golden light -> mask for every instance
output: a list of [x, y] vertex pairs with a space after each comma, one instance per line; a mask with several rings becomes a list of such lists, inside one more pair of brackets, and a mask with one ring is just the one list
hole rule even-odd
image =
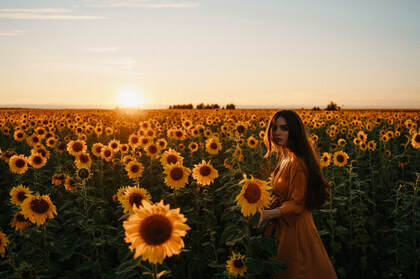
[[119, 106], [123, 107], [132, 108], [137, 107], [145, 103], [144, 97], [138, 92], [136, 91], [123, 91], [118, 94], [117, 98], [117, 102]]

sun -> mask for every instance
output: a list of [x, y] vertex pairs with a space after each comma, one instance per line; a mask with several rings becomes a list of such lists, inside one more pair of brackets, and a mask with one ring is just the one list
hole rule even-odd
[[145, 101], [143, 97], [139, 92], [135, 91], [123, 91], [119, 93], [118, 92], [117, 101], [118, 105], [122, 107], [130, 107], [132, 108], [137, 107], [145, 103]]

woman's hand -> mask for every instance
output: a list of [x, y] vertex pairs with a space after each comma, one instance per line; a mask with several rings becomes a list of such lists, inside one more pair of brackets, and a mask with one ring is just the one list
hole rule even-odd
[[260, 227], [265, 225], [268, 220], [267, 213], [265, 213], [269, 210], [262, 210], [262, 213], [261, 211], [259, 222], [257, 227], [260, 228]]
[[265, 225], [270, 219], [274, 218], [278, 218], [281, 216], [281, 212], [279, 207], [271, 210], [262, 210], [259, 221], [258, 226], [258, 228]]

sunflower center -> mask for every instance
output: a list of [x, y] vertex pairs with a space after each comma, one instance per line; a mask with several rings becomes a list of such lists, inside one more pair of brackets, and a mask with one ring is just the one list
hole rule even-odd
[[148, 139], [143, 139], [142, 142], [143, 144], [147, 144], [149, 142]]
[[153, 136], [153, 131], [149, 130], [147, 133], [148, 136]]
[[116, 143], [112, 143], [111, 146], [112, 149], [116, 149], [118, 146]]
[[167, 161], [170, 165], [171, 163], [175, 164], [178, 160], [176, 156], [171, 154], [171, 156], [170, 154], [167, 158]]
[[33, 211], [38, 214], [43, 214], [47, 212], [50, 206], [49, 205], [45, 200], [41, 198], [42, 199], [35, 199], [31, 202], [30, 206], [32, 210]]
[[245, 129], [245, 127], [241, 125], [240, 124], [237, 128], [237, 130], [239, 133], [243, 133]]
[[344, 162], [344, 156], [340, 155], [338, 155], [336, 159], [337, 159], [337, 161], [341, 163], [342, 162]]
[[40, 165], [42, 162], [42, 158], [40, 156], [36, 156], [33, 158], [33, 162], [37, 165]]
[[420, 134], [417, 134], [414, 140], [415, 140], [415, 142], [419, 143], [420, 141]]
[[176, 137], [182, 137], [182, 132], [178, 131], [175, 133]]
[[21, 202], [23, 202], [26, 198], [27, 197], [25, 192], [21, 191], [23, 192], [18, 192], [17, 197], [17, 199]]
[[160, 245], [164, 243], [170, 239], [172, 233], [173, 227], [170, 221], [167, 217], [160, 215], [153, 215], [146, 218], [142, 223], [140, 227], [140, 233], [145, 242], [149, 245], [154, 245], [152, 246]]
[[83, 150], [83, 145], [79, 142], [75, 142], [73, 145], [73, 149], [75, 152], [79, 152]]
[[141, 200], [142, 201], [144, 197], [140, 194], [138, 193], [135, 193], [131, 194], [129, 198], [129, 202], [130, 206], [133, 206], [133, 204], [137, 204], [136, 205], [138, 208], [141, 204]]
[[15, 163], [16, 167], [19, 168], [23, 168], [25, 165], [25, 160], [21, 159], [17, 159]]
[[242, 268], [244, 265], [243, 261], [239, 259], [235, 259], [233, 263], [233, 265], [237, 268]]
[[83, 168], [84, 169], [80, 169], [78, 173], [78, 176], [83, 179], [85, 179], [89, 177], [89, 172], [88, 170]]
[[38, 137], [34, 137], [33, 136], [32, 141], [35, 143], [39, 142], [39, 138]]
[[131, 141], [133, 144], [138, 143], [138, 138], [134, 137], [131, 139]]
[[111, 155], [111, 151], [107, 150], [104, 151], [104, 156], [107, 157], [109, 157]]
[[132, 165], [130, 169], [132, 171], [130, 172], [137, 173], [139, 170], [139, 166], [135, 164], [136, 165]]
[[176, 167], [171, 170], [170, 175], [173, 180], [180, 180], [183, 176], [183, 170], [180, 168]]
[[210, 167], [206, 166], [202, 166], [200, 169], [200, 174], [203, 176], [208, 176], [211, 172], [211, 171]]
[[152, 153], [152, 154], [157, 152], [157, 150], [156, 146], [152, 145], [150, 146], [149, 147], [149, 152]]
[[217, 143], [213, 142], [210, 144], [210, 148], [213, 149], [217, 149], [218, 146]]
[[250, 144], [253, 145], [255, 144], [255, 141], [254, 140], [250, 140]]
[[89, 158], [86, 154], [82, 154], [79, 156], [79, 160], [83, 163], [85, 163], [89, 162]]
[[252, 204], [257, 202], [258, 201], [259, 201], [261, 195], [261, 191], [257, 184], [253, 183], [249, 183], [245, 192], [244, 196], [247, 201]]

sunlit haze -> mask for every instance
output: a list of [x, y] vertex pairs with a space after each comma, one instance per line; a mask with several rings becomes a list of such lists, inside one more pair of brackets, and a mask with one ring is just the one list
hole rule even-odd
[[[0, 0], [0, 106], [118, 107], [166, 107], [173, 104], [195, 104], [203, 103], [224, 105], [232, 103], [240, 107], [325, 107], [331, 100], [344, 108], [388, 107], [393, 108], [420, 108], [420, 1], [413, 0], [295, 1], [261, 0], [67, 0], [60, 1], [45, 0]], [[124, 91], [131, 86], [135, 91]]]

